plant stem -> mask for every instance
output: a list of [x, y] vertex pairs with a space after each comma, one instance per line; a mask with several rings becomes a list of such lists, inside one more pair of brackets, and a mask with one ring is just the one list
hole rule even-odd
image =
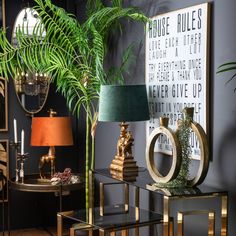
[[93, 171], [95, 167], [95, 161], [94, 163], [95, 159], [95, 138], [96, 137], [92, 136], [91, 143], [91, 166], [90, 167]]
[[85, 195], [86, 205], [86, 209], [89, 209], [89, 139], [90, 131], [89, 126], [90, 128], [89, 121], [89, 116], [90, 115], [86, 114], [86, 154], [85, 158], [86, 156], [85, 165]]

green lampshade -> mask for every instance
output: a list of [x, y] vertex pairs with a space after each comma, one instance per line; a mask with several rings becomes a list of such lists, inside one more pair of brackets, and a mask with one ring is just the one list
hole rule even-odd
[[100, 90], [99, 109], [99, 114], [98, 121], [113, 121], [118, 122], [139, 121], [150, 120], [149, 111], [146, 87], [145, 85], [102, 85]]

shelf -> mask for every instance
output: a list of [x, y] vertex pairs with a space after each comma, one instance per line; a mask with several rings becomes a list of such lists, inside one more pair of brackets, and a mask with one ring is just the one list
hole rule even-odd
[[171, 198], [178, 197], [194, 197], [199, 196], [220, 195], [224, 194], [223, 195], [227, 194], [227, 191], [211, 187], [212, 186], [200, 185], [196, 186], [198, 187], [191, 187], [169, 188], [158, 188], [152, 185], [154, 182], [146, 168], [140, 167], [135, 180], [136, 181], [129, 181], [127, 180], [114, 177], [110, 172], [109, 169], [98, 169], [94, 170], [94, 173], [97, 174], [107, 177], [111, 179], [116, 179], [117, 181], [121, 181], [140, 188], [160, 194], [164, 196], [173, 197]]
[[24, 183], [19, 182], [15, 182], [15, 179], [13, 179], [9, 180], [9, 184], [11, 189], [18, 190], [18, 191], [35, 192], [51, 192], [68, 191], [72, 191], [80, 189], [84, 187], [84, 182], [83, 180], [77, 183], [63, 184], [60, 183], [55, 185], [51, 184], [51, 182], [40, 179], [38, 174], [33, 174], [31, 175], [26, 175], [24, 179]]
[[[105, 206], [104, 210], [105, 210], [106, 214], [102, 216], [100, 213], [100, 208], [98, 207], [93, 208], [93, 214], [92, 221], [88, 223], [98, 229], [106, 230], [108, 231], [125, 229], [145, 226], [155, 224], [159, 224], [163, 223], [163, 216], [155, 212], [142, 209], [139, 209], [137, 214], [137, 208], [129, 206], [129, 210], [125, 213], [125, 207], [123, 204], [121, 205]], [[75, 221], [88, 224], [87, 217], [88, 212], [84, 209], [80, 210], [74, 211], [70, 214], [57, 213], [64, 218], [68, 218]]]

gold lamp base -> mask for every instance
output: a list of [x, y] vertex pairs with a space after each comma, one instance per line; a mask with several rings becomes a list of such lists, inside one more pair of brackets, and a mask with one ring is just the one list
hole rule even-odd
[[39, 170], [40, 178], [42, 179], [46, 179], [46, 175], [45, 177], [43, 170], [44, 167], [47, 163], [50, 164], [50, 170], [51, 176], [49, 177], [52, 177], [54, 175], [55, 171], [55, 162], [56, 158], [55, 153], [55, 147], [53, 146], [52, 145], [49, 149], [48, 154], [42, 156], [39, 161]]
[[129, 178], [136, 177], [138, 174], [138, 167], [134, 158], [132, 154], [132, 150], [133, 142], [134, 140], [130, 131], [127, 131], [128, 126], [129, 125], [124, 122], [123, 121], [120, 125], [120, 136], [117, 143], [117, 153], [110, 166], [110, 172], [111, 174], [121, 178]]

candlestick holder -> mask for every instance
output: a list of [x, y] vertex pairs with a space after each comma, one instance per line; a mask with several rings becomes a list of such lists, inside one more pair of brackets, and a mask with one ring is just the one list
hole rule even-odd
[[15, 182], [18, 182], [19, 180], [19, 172], [18, 161], [17, 157], [20, 149], [20, 146], [21, 142], [12, 142], [11, 140], [10, 145], [13, 149], [14, 147], [15, 153]]
[[23, 153], [25, 154], [19, 153], [17, 153], [17, 159], [16, 157], [17, 161], [21, 162], [20, 163], [20, 168], [18, 169], [19, 175], [20, 180], [21, 178], [21, 183], [24, 183], [24, 163], [27, 158], [28, 160], [29, 154], [30, 153]]

